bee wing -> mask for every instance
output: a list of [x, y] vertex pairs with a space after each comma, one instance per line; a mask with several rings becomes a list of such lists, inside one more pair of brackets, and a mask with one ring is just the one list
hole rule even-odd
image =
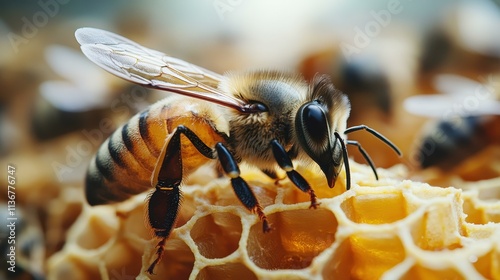
[[451, 74], [441, 74], [436, 76], [433, 80], [433, 84], [439, 92], [451, 95], [458, 95], [464, 97], [469, 95], [484, 86], [478, 82], [463, 76]]
[[405, 109], [410, 113], [421, 116], [435, 118], [447, 118], [457, 116], [462, 117], [471, 116], [494, 115], [500, 115], [500, 102], [493, 100], [487, 100], [476, 98], [473, 96], [469, 96], [462, 98], [448, 94], [434, 94], [430, 95], [418, 95], [407, 98], [403, 103]]
[[445, 74], [447, 75], [438, 75], [434, 81], [436, 88], [445, 93], [422, 95], [418, 95], [407, 98], [404, 102], [404, 106], [407, 111], [413, 114], [427, 117], [438, 118], [444, 118], [456, 116], [462, 117], [467, 116], [496, 115], [500, 115], [500, 102], [495, 99], [496, 95], [493, 88], [487, 86], [467, 78], [461, 76]]
[[228, 95], [216, 88], [224, 76], [165, 54], [142, 46], [126, 38], [110, 32], [93, 28], [80, 28], [75, 33], [75, 37], [80, 44], [83, 52], [90, 60], [111, 73], [126, 80], [142, 85], [173, 92], [205, 100], [246, 112], [247, 106], [246, 102]]

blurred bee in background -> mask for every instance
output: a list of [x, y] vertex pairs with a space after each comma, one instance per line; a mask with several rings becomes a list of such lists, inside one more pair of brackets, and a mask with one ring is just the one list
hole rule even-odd
[[71, 48], [61, 45], [49, 45], [44, 51], [44, 58], [51, 70], [59, 77], [65, 79], [48, 80], [41, 83], [39, 87], [39, 96], [33, 106], [33, 110], [31, 114], [31, 126], [33, 134], [37, 140], [45, 141], [67, 133], [81, 129], [95, 127], [104, 116], [108, 108], [101, 104], [110, 104], [110, 97], [112, 90], [106, 80], [104, 75], [92, 70], [92, 65], [82, 54]]
[[486, 85], [461, 76], [440, 74], [433, 81], [440, 94], [413, 96], [405, 100], [404, 105], [407, 111], [417, 115], [441, 119], [433, 122], [422, 131], [423, 135], [416, 145], [414, 158], [420, 168], [438, 167], [444, 171], [448, 171], [457, 166], [468, 158], [491, 145], [500, 145], [500, 103], [498, 99], [498, 80], [490, 79]]
[[373, 53], [355, 55], [348, 59], [332, 50], [328, 49], [321, 52], [317, 52], [308, 56], [301, 62], [300, 71], [304, 75], [307, 80], [312, 80], [316, 72], [328, 73], [332, 76], [332, 80], [338, 89], [348, 94], [351, 103], [357, 105], [350, 114], [362, 115], [367, 108], [375, 108], [387, 116], [390, 115], [393, 109], [393, 100], [391, 86], [388, 80], [388, 74], [385, 72], [383, 63]]
[[268, 232], [270, 228], [263, 210], [246, 181], [240, 176], [239, 163], [245, 162], [258, 168], [275, 180], [280, 178], [278, 174], [284, 172], [293, 184], [310, 196], [310, 208], [316, 208], [318, 204], [314, 191], [307, 182], [294, 168], [292, 160], [296, 159], [305, 164], [317, 164], [325, 175], [329, 187], [333, 187], [344, 164], [346, 172], [346, 189], [350, 188], [350, 172], [346, 144], [356, 145], [379, 179], [374, 164], [366, 152], [357, 141], [347, 140], [345, 135], [360, 130], [366, 130], [384, 142], [400, 155], [399, 149], [386, 138], [374, 130], [364, 125], [345, 128], [350, 109], [349, 101], [343, 93], [335, 88], [327, 76], [316, 75], [310, 85], [297, 75], [278, 71], [258, 71], [221, 75], [145, 47], [113, 33], [91, 28], [77, 29], [75, 34], [83, 52], [88, 58], [106, 70], [124, 79], [139, 84], [180, 94], [159, 101], [146, 110], [138, 114], [120, 128], [103, 144], [90, 164], [86, 180], [86, 197], [91, 205], [119, 202], [153, 187], [154, 191], [148, 197], [148, 221], [159, 241], [156, 258], [146, 272], [152, 273], [163, 254], [165, 242], [175, 223], [180, 203], [180, 186], [183, 179], [209, 160], [214, 160], [230, 179], [236, 195], [247, 209], [257, 214], [263, 223], [263, 231]]
[[[433, 119], [423, 128], [409, 156], [412, 161], [424, 173], [418, 172], [419, 176], [424, 175], [426, 181], [433, 184], [450, 185], [446, 180], [447, 175], [458, 176], [466, 180], [474, 181], [499, 176], [500, 171], [495, 163], [500, 159], [500, 151], [496, 152], [500, 142], [500, 119], [499, 92], [500, 86], [491, 73], [499, 73], [500, 46], [498, 37], [489, 35], [496, 30], [500, 23], [500, 11], [498, 2], [487, 0], [458, 2], [443, 14], [440, 20], [425, 33], [422, 41], [419, 61], [418, 86], [423, 91], [435, 90], [440, 94], [428, 94], [409, 97], [404, 102], [405, 109], [412, 114]], [[458, 75], [442, 74], [443, 73], [458, 73], [469, 76], [489, 76], [485, 84]], [[429, 182], [428, 174], [438, 182]]]

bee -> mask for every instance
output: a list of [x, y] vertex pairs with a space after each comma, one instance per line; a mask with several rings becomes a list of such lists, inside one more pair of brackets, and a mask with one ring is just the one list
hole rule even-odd
[[248, 184], [240, 175], [239, 162], [245, 162], [258, 168], [271, 177], [278, 180], [277, 172], [284, 172], [293, 184], [310, 196], [310, 208], [316, 208], [318, 204], [315, 193], [304, 177], [295, 170], [291, 160], [298, 160], [306, 164], [317, 164], [324, 174], [329, 187], [333, 187], [344, 164], [346, 172], [346, 189], [350, 188], [350, 172], [346, 144], [355, 145], [367, 160], [377, 178], [377, 173], [371, 158], [357, 141], [347, 140], [345, 134], [365, 129], [384, 142], [400, 155], [399, 149], [385, 137], [369, 127], [363, 125], [345, 128], [351, 105], [347, 97], [333, 86], [328, 76], [317, 75], [310, 85], [298, 74], [269, 70], [226, 74], [221, 75], [184, 61], [147, 48], [114, 33], [92, 28], [80, 28], [75, 34], [83, 52], [90, 60], [111, 73], [126, 80], [142, 85], [179, 94], [159, 101], [135, 116], [115, 132], [103, 144], [90, 164], [86, 178], [86, 196], [89, 204], [96, 205], [123, 201], [131, 196], [154, 188], [147, 201], [147, 218], [155, 236], [158, 240], [156, 258], [146, 271], [151, 274], [163, 255], [165, 243], [175, 223], [180, 203], [180, 188], [183, 179], [209, 160], [215, 160], [223, 172], [229, 177], [236, 196], [248, 210], [257, 214], [262, 222], [264, 233], [270, 230], [266, 215]]
[[415, 145], [413, 156], [420, 168], [437, 167], [445, 171], [449, 171], [467, 159], [490, 145], [498, 145], [500, 141], [500, 133], [494, 127], [500, 126], [500, 103], [498, 93], [498, 80], [493, 76], [489, 76], [485, 85], [462, 76], [449, 74], [441, 74], [434, 77], [433, 84], [440, 93], [431, 95], [418, 95], [407, 98], [404, 103], [406, 110], [413, 114], [436, 119], [423, 129], [422, 136]]

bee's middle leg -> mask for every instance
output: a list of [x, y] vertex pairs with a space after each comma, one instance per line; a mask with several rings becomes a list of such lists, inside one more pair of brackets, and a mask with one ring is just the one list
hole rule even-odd
[[[229, 151], [224, 145], [223, 143], [217, 143], [214, 150], [207, 146], [195, 133], [185, 126], [178, 126], [175, 133], [181, 133], [185, 135], [199, 152], [206, 157], [212, 159], [219, 159], [223, 170], [231, 179], [231, 183], [238, 198], [249, 211], [256, 212], [263, 224], [263, 232], [269, 232], [271, 228], [268, 223], [266, 215], [265, 215], [261, 206], [246, 181], [240, 177], [240, 171], [237, 162]], [[181, 162], [181, 156], [176, 161]], [[179, 149], [176, 149], [180, 151], [180, 141], [179, 144]], [[179, 181], [183, 176], [179, 177]]]
[[231, 179], [232, 186], [238, 198], [243, 204], [246, 208], [253, 212], [257, 213], [259, 217], [263, 223], [263, 231], [268, 233], [271, 229], [268, 223], [267, 218], [262, 209], [257, 199], [247, 183], [244, 179], [240, 177], [240, 171], [236, 161], [227, 148], [221, 143], [217, 143], [215, 149], [216, 149], [219, 160], [224, 171]]
[[304, 192], [309, 193], [310, 197], [311, 203], [309, 208], [317, 208], [318, 204], [316, 197], [314, 190], [310, 186], [308, 182], [294, 169], [292, 162], [289, 156], [281, 144], [276, 140], [272, 140], [271, 143], [272, 151], [277, 163], [286, 173], [288, 177], [300, 190]]

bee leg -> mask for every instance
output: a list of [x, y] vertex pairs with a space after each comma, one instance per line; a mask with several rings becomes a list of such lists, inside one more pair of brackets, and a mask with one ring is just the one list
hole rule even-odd
[[158, 248], [156, 253], [157, 257], [148, 268], [147, 271], [149, 274], [153, 274], [154, 269], [161, 259], [164, 252], [164, 246], [167, 239], [175, 222], [177, 215], [180, 202], [180, 194], [179, 185], [175, 185], [171, 187], [156, 186], [156, 189], [149, 198], [148, 209], [149, 220], [150, 224], [153, 228], [155, 236], [161, 239], [156, 246]]
[[209, 158], [215, 159], [213, 150], [205, 144], [202, 141], [196, 134], [186, 127], [181, 125], [177, 127], [174, 133], [166, 140], [158, 161], [154, 174], [156, 180], [155, 191], [149, 196], [148, 207], [148, 214], [150, 226], [153, 228], [155, 236], [160, 238], [157, 251], [157, 257], [147, 270], [148, 273], [153, 274], [154, 267], [158, 264], [161, 259], [164, 252], [164, 245], [175, 223], [179, 209], [181, 193], [179, 188], [183, 177], [182, 165], [181, 146], [180, 136], [183, 134], [187, 137], [200, 153]]
[[155, 236], [160, 239], [156, 247], [158, 247], [156, 254], [156, 258], [146, 271], [150, 274], [153, 274], [154, 269], [163, 256], [165, 243], [174, 225], [177, 215], [180, 202], [180, 191], [179, 187], [182, 179], [182, 162], [180, 140], [180, 132], [176, 131], [170, 138], [165, 141], [165, 146], [159, 159], [157, 165], [158, 171], [155, 171], [157, 181], [154, 192], [148, 198], [148, 205], [147, 209], [148, 219]]
[[215, 149], [216, 149], [219, 160], [224, 171], [231, 179], [232, 186], [238, 198], [247, 209], [253, 212], [257, 213], [260, 219], [263, 223], [263, 232], [269, 232], [271, 228], [268, 223], [267, 218], [262, 209], [255, 196], [251, 190], [249, 186], [244, 179], [240, 177], [240, 171], [236, 161], [231, 154], [227, 148], [221, 143], [217, 143]]
[[319, 204], [317, 201], [315, 193], [308, 183], [298, 172], [293, 169], [293, 165], [289, 155], [287, 153], [283, 147], [278, 141], [274, 139], [271, 143], [273, 154], [278, 164], [286, 173], [288, 177], [300, 190], [304, 192], [309, 193], [311, 202], [310, 208], [316, 209]]

